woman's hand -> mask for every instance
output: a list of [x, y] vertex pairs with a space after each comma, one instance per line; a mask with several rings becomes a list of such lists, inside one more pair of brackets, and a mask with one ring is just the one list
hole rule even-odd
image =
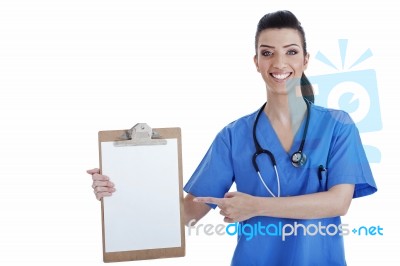
[[257, 216], [257, 198], [248, 194], [243, 193], [239, 192], [229, 192], [225, 194], [224, 198], [202, 197], [198, 197], [194, 199], [195, 202], [199, 202], [212, 204], [216, 204], [220, 209], [220, 214], [225, 217], [224, 221], [228, 223], [239, 222], [246, 220], [255, 216]]
[[96, 168], [95, 169], [87, 170], [88, 174], [92, 175], [92, 181], [93, 179], [92, 188], [94, 189], [94, 193], [97, 199], [97, 200], [101, 200], [102, 198], [107, 196], [111, 196], [113, 192], [115, 192], [114, 184], [111, 182], [107, 176], [99, 174], [100, 170]]

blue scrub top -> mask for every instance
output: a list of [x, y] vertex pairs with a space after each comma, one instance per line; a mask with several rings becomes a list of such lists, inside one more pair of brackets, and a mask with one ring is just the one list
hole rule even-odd
[[[328, 190], [337, 184], [355, 184], [354, 198], [365, 196], [374, 193], [377, 189], [361, 141], [358, 130], [348, 114], [342, 111], [325, 108], [311, 104], [309, 127], [303, 151], [307, 158], [306, 164], [297, 168], [292, 165], [290, 156], [298, 150], [301, 142], [306, 119], [305, 118], [296, 134], [290, 151], [286, 153], [265, 113], [261, 114], [256, 130], [257, 138], [262, 148], [270, 150], [275, 156], [279, 175], [282, 197], [308, 194]], [[341, 217], [308, 220], [276, 218], [261, 216], [257, 216], [236, 225], [238, 240], [231, 265], [277, 265], [281, 266], [292, 265], [300, 266], [323, 265], [346, 265], [342, 234], [346, 230], [340, 231]], [[217, 136], [198, 167], [184, 188], [186, 192], [198, 197], [207, 196], [222, 198], [235, 181], [237, 191], [255, 196], [266, 197], [271, 196], [262, 184], [252, 164], [252, 157], [255, 152], [255, 145], [253, 139], [253, 126], [258, 112], [254, 112], [227, 125]], [[257, 161], [264, 181], [276, 196], [277, 193], [277, 181], [271, 161], [267, 155], [259, 155]], [[287, 232], [297, 226], [296, 234], [282, 238], [282, 228], [285, 224]], [[322, 173], [322, 181], [319, 180], [318, 173], [320, 165], [328, 169]], [[314, 233], [322, 227], [328, 226], [328, 234]], [[259, 226], [264, 226], [262, 231], [257, 230]], [[253, 232], [250, 237], [249, 232]]]

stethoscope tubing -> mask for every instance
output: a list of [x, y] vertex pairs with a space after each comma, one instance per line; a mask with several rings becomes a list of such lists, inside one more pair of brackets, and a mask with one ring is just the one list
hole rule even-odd
[[[260, 180], [271, 196], [276, 197], [276, 196], [271, 190], [268, 186], [263, 179], [259, 169], [257, 161], [257, 157], [261, 154], [265, 154], [269, 157], [274, 168], [275, 174], [276, 175], [278, 191], [277, 196], [280, 197], [280, 191], [281, 193], [280, 184], [280, 179], [279, 174], [277, 170], [277, 165], [276, 160], [272, 152], [266, 149], [263, 149], [259, 143], [257, 137], [256, 130], [258, 123], [260, 117], [263, 112], [267, 102], [265, 102], [258, 112], [256, 119], [253, 126], [253, 139], [255, 146], [256, 150], [252, 158], [253, 167], [257, 173]], [[298, 167], [304, 165], [306, 161], [306, 157], [303, 151], [308, 130], [310, 117], [310, 104], [308, 100], [304, 99], [306, 103], [307, 107], [307, 112], [306, 123], [303, 132], [302, 140], [298, 150], [291, 156], [291, 159], [293, 166]]]

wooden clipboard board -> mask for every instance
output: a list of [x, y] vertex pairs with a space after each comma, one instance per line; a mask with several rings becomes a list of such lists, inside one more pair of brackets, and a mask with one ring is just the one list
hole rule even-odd
[[115, 185], [116, 190], [111, 197], [106, 197], [101, 201], [103, 256], [103, 262], [114, 262], [164, 258], [185, 256], [185, 236], [183, 216], [182, 155], [181, 132], [180, 128], [162, 128], [152, 129], [146, 124], [138, 124], [129, 130], [99, 131], [98, 137], [99, 143], [100, 173], [108, 176]]

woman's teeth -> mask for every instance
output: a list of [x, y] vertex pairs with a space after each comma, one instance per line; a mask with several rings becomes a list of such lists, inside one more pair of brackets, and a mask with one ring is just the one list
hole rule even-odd
[[276, 74], [272, 74], [274, 73], [270, 74], [275, 78], [281, 80], [283, 80], [287, 78], [290, 74], [291, 73]]

